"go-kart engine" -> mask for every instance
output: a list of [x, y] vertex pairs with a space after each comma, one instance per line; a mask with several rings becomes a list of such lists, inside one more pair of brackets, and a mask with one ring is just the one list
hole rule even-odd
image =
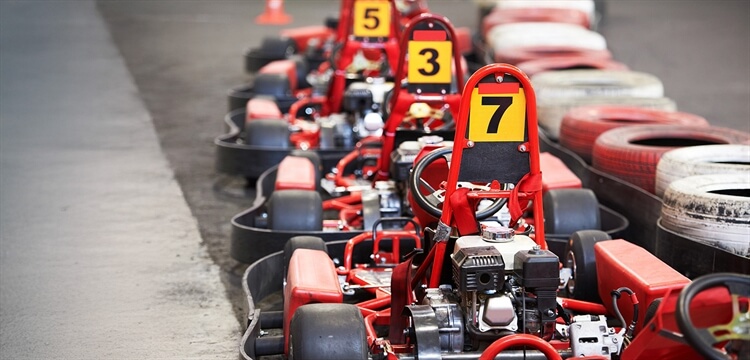
[[483, 236], [465, 236], [457, 239], [452, 257], [453, 286], [443, 286], [438, 289], [427, 289], [422, 305], [432, 305], [439, 325], [442, 351], [476, 350], [481, 348], [481, 343], [491, 342], [500, 337], [516, 333], [527, 333], [550, 339], [554, 335], [557, 312], [556, 292], [559, 282], [558, 257], [551, 252], [539, 249], [533, 240], [524, 235], [514, 235], [511, 229], [495, 227], [484, 231]]

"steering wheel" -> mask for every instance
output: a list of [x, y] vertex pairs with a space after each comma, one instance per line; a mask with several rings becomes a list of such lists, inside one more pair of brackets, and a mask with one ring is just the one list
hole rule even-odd
[[[408, 184], [414, 199], [421, 208], [434, 217], [440, 218], [442, 214], [442, 206], [445, 193], [444, 189], [435, 190], [422, 176], [425, 170], [434, 162], [439, 159], [445, 159], [447, 162], [447, 155], [452, 153], [452, 148], [444, 147], [432, 151], [416, 162], [410, 174]], [[498, 212], [507, 202], [506, 198], [492, 199], [492, 204], [476, 212], [476, 216], [477, 220], [483, 220]], [[459, 183], [459, 187], [469, 187], [479, 190], [490, 190], [488, 185], [483, 186], [470, 183]], [[429, 195], [422, 194], [421, 188], [429, 191]]]
[[428, 130], [433, 131], [442, 130], [453, 126], [451, 115], [447, 110], [447, 106], [437, 109], [430, 106], [429, 104], [421, 102], [416, 102], [410, 105], [409, 111], [405, 115], [399, 127], [400, 129], [419, 130]]
[[[685, 339], [695, 350], [708, 359], [717, 360], [730, 360], [730, 356], [713, 347], [714, 344], [730, 340], [750, 341], [750, 308], [741, 309], [739, 297], [750, 298], [750, 275], [746, 275], [730, 273], [716, 273], [698, 278], [685, 287], [680, 294], [677, 302], [675, 316], [677, 324]], [[726, 286], [732, 298], [732, 307], [733, 313], [732, 320], [727, 324], [717, 325], [706, 328], [696, 328], [690, 317], [690, 303], [700, 292], [718, 286]]]

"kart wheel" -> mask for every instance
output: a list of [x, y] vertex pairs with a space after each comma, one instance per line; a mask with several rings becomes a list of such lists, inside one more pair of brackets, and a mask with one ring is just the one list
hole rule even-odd
[[575, 299], [600, 303], [602, 302], [598, 293], [597, 272], [594, 245], [598, 242], [612, 239], [607, 233], [597, 230], [584, 230], [574, 232], [570, 238], [564, 266], [572, 270], [572, 278], [567, 282], [566, 289], [568, 295]]
[[290, 328], [289, 351], [289, 358], [296, 360], [316, 359], [337, 360], [368, 360], [368, 351], [364, 321], [360, 311], [356, 306], [349, 304], [331, 304], [317, 303], [300, 306], [292, 317]]
[[288, 123], [284, 120], [276, 119], [253, 119], [245, 123], [245, 141], [247, 145], [254, 146], [282, 148], [286, 149], [290, 147], [289, 140], [290, 132], [288, 127]]
[[661, 223], [664, 228], [694, 240], [714, 246], [742, 256], [750, 256], [750, 244], [748, 240], [750, 236], [750, 177], [746, 171], [744, 174], [724, 174], [692, 176], [672, 182], [667, 189], [664, 195], [661, 217]]
[[287, 241], [284, 247], [284, 280], [286, 277], [289, 263], [294, 252], [298, 249], [304, 249], [319, 250], [327, 252], [327, 248], [322, 238], [314, 236], [294, 236]]
[[306, 190], [279, 190], [273, 192], [269, 198], [268, 211], [268, 229], [273, 230], [296, 231], [322, 231], [322, 200], [318, 192]]
[[323, 167], [320, 157], [317, 152], [306, 150], [296, 149], [291, 152], [291, 156], [303, 157], [309, 159], [312, 163], [314, 168], [315, 174], [316, 184], [316, 188], [319, 192], [321, 189], [321, 183]]
[[657, 195], [661, 197], [671, 182], [690, 176], [698, 175], [750, 173], [750, 145], [708, 145], [683, 148], [669, 151], [662, 156], [657, 166], [655, 190]]
[[736, 130], [716, 127], [703, 127], [644, 125], [642, 126], [630, 126], [607, 131], [598, 137], [594, 145], [592, 159], [593, 166], [598, 169], [629, 182], [644, 189], [649, 192], [654, 193], [656, 168], [658, 161], [665, 152], [681, 147], [718, 144], [736, 144], [750, 141], [750, 134]]
[[600, 230], [601, 226], [598, 202], [594, 192], [589, 189], [554, 189], [546, 192], [543, 197], [543, 207], [545, 232], [549, 234], [556, 234], [567, 235], [582, 230]]
[[265, 38], [259, 48], [249, 50], [245, 55], [245, 68], [247, 72], [257, 72], [261, 68], [272, 61], [285, 59], [295, 53], [297, 49], [296, 44], [292, 39], [284, 38]]
[[259, 73], [255, 78], [253, 82], [253, 90], [256, 95], [264, 95], [271, 96], [277, 99], [286, 98], [292, 96], [292, 89], [290, 84], [290, 80], [286, 74], [268, 73]]
[[560, 127], [565, 114], [572, 109], [583, 106], [596, 105], [609, 105], [626, 106], [667, 111], [675, 111], [676, 107], [675, 102], [668, 98], [661, 97], [657, 98], [631, 97], [594, 96], [592, 97], [584, 97], [545, 99], [538, 103], [538, 123], [547, 133], [551, 139], [557, 140], [560, 135]]
[[590, 163], [593, 144], [598, 136], [608, 130], [625, 126], [638, 125], [673, 125], [696, 126], [710, 126], [705, 118], [691, 114], [679, 112], [671, 112], [624, 106], [612, 106], [601, 105], [584, 107], [573, 109], [566, 114], [562, 121], [559, 140], [560, 144], [571, 150]]
[[295, 55], [290, 58], [295, 62], [295, 66], [297, 81], [297, 88], [307, 88], [311, 86], [307, 81], [307, 76], [310, 70], [310, 66], [306, 57], [301, 55]]

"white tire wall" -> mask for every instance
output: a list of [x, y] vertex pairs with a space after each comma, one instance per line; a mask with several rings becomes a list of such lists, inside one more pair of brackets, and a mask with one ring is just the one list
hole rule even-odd
[[661, 223], [663, 227], [685, 237], [746, 257], [750, 257], [750, 173], [742, 174], [698, 175], [677, 180], [671, 183], [665, 192], [661, 216]]
[[521, 23], [513, 23], [496, 26], [490, 29], [486, 35], [487, 43], [496, 51], [518, 48], [537, 47], [566, 47], [590, 50], [607, 50], [607, 44], [605, 38], [600, 34], [573, 24], [545, 22], [523, 22]]
[[[586, 105], [627, 105], [661, 110], [672, 111], [676, 110], [674, 102], [663, 97], [664, 91], [662, 82], [654, 76], [646, 73], [630, 71], [598, 70], [567, 70], [543, 72], [535, 75], [531, 79], [537, 97], [538, 117], [538, 124], [547, 131], [552, 139], [556, 140], [559, 136], [560, 125], [566, 112], [574, 107]], [[628, 98], [638, 98], [641, 100], [622, 100]]]
[[677, 107], [674, 101], [668, 98], [662, 97], [655, 98], [633, 97], [615, 97], [594, 96], [590, 97], [559, 98], [551, 99], [546, 99], [541, 102], [537, 101], [537, 113], [539, 126], [541, 126], [553, 140], [558, 140], [560, 133], [560, 129], [562, 121], [566, 113], [572, 109], [583, 106], [596, 105], [610, 105], [614, 106], [619, 105], [666, 111], [676, 111]]
[[554, 8], [573, 9], [585, 12], [589, 17], [593, 19], [595, 10], [595, 4], [593, 0], [536, 0], [532, 1], [526, 0], [495, 0], [496, 8], [503, 9], [528, 8]]
[[655, 190], [657, 196], [663, 196], [670, 183], [677, 180], [691, 176], [698, 175], [725, 174], [750, 174], [750, 145], [707, 145], [675, 149], [664, 154], [657, 165]]

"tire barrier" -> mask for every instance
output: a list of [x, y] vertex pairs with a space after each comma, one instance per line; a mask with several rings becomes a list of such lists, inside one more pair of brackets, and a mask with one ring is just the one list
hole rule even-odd
[[575, 108], [569, 111], [563, 119], [560, 130], [559, 143], [571, 150], [590, 163], [593, 145], [597, 137], [606, 131], [623, 126], [644, 125], [673, 125], [696, 126], [710, 126], [705, 118], [688, 113], [665, 111], [624, 106], [614, 106], [601, 105]]
[[530, 77], [542, 72], [549, 71], [564, 70], [587, 69], [609, 70], [626, 71], [630, 69], [624, 64], [610, 59], [582, 56], [550, 56], [521, 62], [516, 65]]
[[602, 35], [576, 25], [561, 23], [531, 22], [513, 23], [494, 27], [487, 33], [486, 42], [494, 51], [494, 61], [515, 64], [525, 61], [546, 57], [554, 54], [559, 55], [580, 55], [595, 58], [611, 58], [611, 54], [607, 49], [606, 41]]
[[746, 172], [740, 174], [727, 174], [697, 175], [677, 180], [671, 183], [665, 192], [661, 216], [661, 225], [666, 229], [694, 240], [720, 248], [745, 257], [750, 257], [750, 173]]
[[664, 153], [675, 148], [692, 146], [718, 144], [739, 144], [750, 141], [750, 133], [725, 128], [713, 127], [703, 127], [650, 125], [630, 126], [610, 130], [605, 132], [598, 137], [594, 145], [592, 159], [593, 167], [638, 186], [649, 192], [654, 193], [656, 168], [659, 160]]
[[689, 176], [719, 174], [750, 174], [750, 145], [705, 145], [678, 149], [666, 152], [661, 158], [657, 166], [655, 190], [657, 195], [661, 197], [672, 182]]

